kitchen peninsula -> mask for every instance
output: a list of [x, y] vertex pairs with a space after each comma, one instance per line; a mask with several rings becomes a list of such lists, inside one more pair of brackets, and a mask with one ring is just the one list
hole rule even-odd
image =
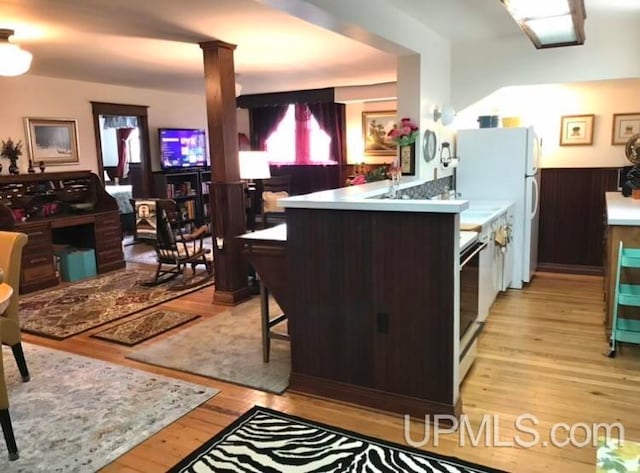
[[[460, 344], [460, 240], [459, 213], [468, 206], [467, 200], [387, 199], [389, 180], [282, 199], [278, 203], [287, 210], [286, 268], [289, 290], [287, 300], [292, 366], [290, 390], [420, 417], [437, 414], [459, 415], [462, 411], [459, 395], [461, 349]], [[401, 182], [399, 192], [426, 185], [424, 180], [409, 178]], [[475, 245], [476, 233], [467, 233], [463, 246]]]

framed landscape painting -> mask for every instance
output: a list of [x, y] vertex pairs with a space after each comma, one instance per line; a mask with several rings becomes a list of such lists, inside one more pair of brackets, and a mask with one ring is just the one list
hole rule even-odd
[[614, 114], [613, 117], [612, 145], [625, 145], [630, 137], [637, 133], [640, 133], [640, 113], [625, 113], [623, 114]]
[[592, 145], [593, 141], [593, 136], [595, 116], [593, 113], [588, 115], [580, 115], [562, 116], [561, 119], [560, 146], [583, 145]]
[[396, 155], [397, 145], [387, 134], [391, 131], [397, 122], [397, 111], [373, 111], [371, 112], [362, 112], [362, 121], [364, 148], [364, 153], [368, 155], [375, 156]]
[[46, 165], [52, 165], [75, 164], [79, 163], [77, 124], [76, 120], [72, 119], [50, 118], [37, 118], [27, 117], [25, 120], [25, 125], [29, 151], [31, 161], [35, 163], [42, 162]]

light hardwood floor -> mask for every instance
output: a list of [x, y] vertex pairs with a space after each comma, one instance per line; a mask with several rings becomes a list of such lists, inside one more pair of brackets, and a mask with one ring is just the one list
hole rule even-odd
[[[517, 434], [525, 441], [531, 440], [531, 436], [515, 430], [513, 421], [521, 414], [529, 413], [537, 418], [541, 441], [548, 440], [548, 431], [554, 423], [623, 422], [627, 439], [640, 441], [640, 349], [630, 346], [621, 348], [616, 359], [604, 357], [607, 348], [603, 325], [602, 278], [542, 273], [524, 290], [511, 290], [498, 297], [480, 339], [479, 356], [461, 388], [464, 411], [469, 417], [471, 425], [477, 428], [484, 414], [499, 416], [499, 439], [505, 443]], [[403, 417], [289, 393], [279, 396], [176, 371], [150, 366], [124, 358], [132, 349], [89, 337], [104, 326], [63, 341], [55, 341], [31, 335], [23, 336], [26, 341], [219, 388], [220, 393], [106, 467], [105, 472], [153, 473], [165, 471], [254, 405], [261, 405], [387, 440], [404, 444]], [[431, 440], [424, 449], [513, 472], [595, 472], [595, 448], [539, 446], [531, 448], [470, 446], [471, 437], [466, 435], [466, 446], [459, 446], [459, 433], [443, 436], [436, 448]], [[227, 308], [212, 304], [213, 289], [209, 287], [166, 303], [164, 307], [213, 317]], [[411, 433], [415, 441], [423, 437], [423, 422], [413, 421]]]

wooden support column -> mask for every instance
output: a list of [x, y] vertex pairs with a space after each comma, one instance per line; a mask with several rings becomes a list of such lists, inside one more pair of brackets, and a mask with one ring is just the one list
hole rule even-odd
[[234, 305], [248, 298], [251, 294], [248, 284], [248, 265], [241, 252], [242, 244], [235, 237], [246, 232], [245, 200], [244, 185], [240, 180], [239, 172], [235, 80], [233, 53], [236, 46], [222, 41], [207, 41], [199, 44], [203, 51], [206, 93], [209, 144], [212, 172], [212, 187], [210, 197], [210, 204], [213, 217], [212, 225], [215, 272], [215, 283], [214, 302], [229, 305]]

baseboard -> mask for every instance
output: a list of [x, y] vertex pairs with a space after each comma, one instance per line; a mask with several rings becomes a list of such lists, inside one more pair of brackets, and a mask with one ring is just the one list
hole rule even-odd
[[236, 305], [248, 299], [252, 296], [252, 291], [250, 287], [244, 287], [234, 291], [226, 291], [215, 289], [214, 293], [213, 302], [217, 304], [223, 305], [232, 306]]
[[588, 275], [604, 275], [604, 268], [601, 266], [577, 265], [550, 263], [543, 263], [539, 262], [538, 264], [537, 271], [546, 272], [577, 274]]
[[408, 414], [416, 418], [424, 420], [425, 416], [444, 415], [454, 416], [458, 419], [462, 413], [462, 404], [460, 400], [455, 404], [447, 404], [403, 395], [396, 393], [382, 391], [362, 386], [359, 386], [292, 372], [290, 378], [290, 385], [287, 391], [321, 398], [342, 401], [358, 406], [372, 408], [388, 412], [393, 412], [401, 414]]

